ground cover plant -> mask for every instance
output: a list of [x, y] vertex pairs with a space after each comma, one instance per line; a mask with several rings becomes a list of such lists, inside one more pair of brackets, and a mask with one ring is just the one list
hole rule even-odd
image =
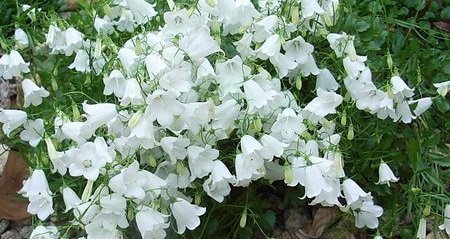
[[30, 201], [27, 211], [35, 216], [33, 238], [275, 238], [282, 221], [279, 207], [308, 208], [304, 214], [318, 213], [323, 208], [338, 208], [339, 221], [352, 223], [335, 226], [360, 233], [357, 238], [424, 238], [428, 235], [445, 237], [450, 231], [450, 203], [448, 191], [450, 175], [449, 124], [450, 48], [449, 33], [439, 23], [450, 19], [449, 1], [365, 1], [339, 0], [257, 1], [211, 0], [188, 1], [100, 0], [96, 1], [52, 2], [2, 2], [1, 9], [8, 9], [1, 21], [0, 45], [3, 51], [0, 60], [0, 76], [5, 80], [18, 79], [22, 94], [21, 109], [1, 109], [2, 143], [20, 152], [31, 168], [30, 176], [19, 193]]

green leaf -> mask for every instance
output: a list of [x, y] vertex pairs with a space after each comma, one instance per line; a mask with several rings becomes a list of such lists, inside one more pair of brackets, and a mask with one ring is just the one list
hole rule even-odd
[[371, 25], [367, 22], [363, 20], [362, 20], [356, 23], [356, 30], [359, 32], [363, 32], [367, 30], [370, 26]]
[[446, 7], [446, 8], [442, 10], [440, 16], [442, 17], [440, 18], [446, 19], [450, 19], [450, 7]]
[[434, 101], [435, 104], [438, 110], [443, 113], [447, 112], [450, 108], [450, 106], [448, 102], [443, 98], [441, 97], [437, 97]]
[[275, 227], [276, 219], [276, 215], [273, 211], [269, 210], [270, 211], [266, 211], [263, 215], [263, 218], [268, 225], [269, 225], [271, 229], [274, 229]]

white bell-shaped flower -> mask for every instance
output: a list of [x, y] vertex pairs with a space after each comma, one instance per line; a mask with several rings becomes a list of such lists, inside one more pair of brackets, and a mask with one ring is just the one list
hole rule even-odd
[[305, 110], [309, 111], [320, 117], [324, 117], [329, 114], [333, 114], [336, 113], [336, 107], [340, 105], [343, 101], [343, 97], [333, 92], [326, 92], [320, 88], [316, 91], [318, 96], [311, 101], [304, 109]]
[[78, 56], [78, 51], [83, 45], [83, 34], [74, 28], [73, 27], [69, 27], [65, 32], [65, 36], [66, 44], [65, 52], [66, 56], [71, 56], [76, 51]]
[[438, 94], [442, 96], [443, 97], [445, 97], [449, 91], [450, 89], [450, 81], [444, 81], [446, 82], [442, 82], [433, 84], [433, 86], [437, 88], [437, 90]]
[[13, 50], [8, 54], [4, 54], [0, 59], [0, 77], [2, 77], [5, 79], [11, 79], [15, 76], [20, 76], [21, 73], [26, 73], [30, 72], [29, 67], [28, 67], [30, 63], [26, 63], [23, 59], [19, 52]]
[[361, 207], [351, 207], [354, 211], [355, 220], [355, 224], [357, 228], [363, 228], [365, 225], [369, 228], [373, 229], [377, 228], [379, 224], [378, 219], [383, 213], [383, 208], [377, 205], [374, 205], [374, 202], [371, 200], [362, 202]]
[[181, 198], [177, 198], [175, 202], [170, 205], [170, 207], [172, 214], [176, 221], [177, 227], [177, 234], [183, 234], [186, 228], [190, 230], [194, 230], [196, 228], [200, 225], [200, 221], [199, 216], [203, 215], [206, 211], [206, 208], [200, 207], [196, 205], [191, 204], [185, 200]]
[[142, 238], [147, 239], [162, 239], [166, 238], [166, 233], [165, 229], [166, 229], [170, 226], [169, 219], [169, 215], [165, 215], [159, 212], [152, 208], [145, 206], [140, 206], [136, 215], [136, 222], [138, 229], [141, 234]]
[[76, 55], [74, 61], [70, 64], [68, 68], [70, 69], [74, 69], [79, 72], [86, 73], [91, 71], [90, 64], [89, 56], [87, 52], [85, 50], [81, 49], [79, 50], [77, 50]]
[[26, 112], [19, 110], [7, 110], [0, 108], [0, 122], [3, 123], [2, 129], [4, 134], [8, 137], [10, 137], [10, 133], [14, 130], [19, 127], [27, 121], [27, 116]]
[[325, 68], [326, 69], [321, 69], [319, 74], [317, 75], [316, 88], [315, 87], [316, 90], [320, 88], [326, 91], [336, 91], [340, 86], [336, 81], [334, 77], [329, 70]]
[[127, 5], [133, 15], [134, 19], [134, 20], [138, 25], [147, 23], [149, 21], [158, 13], [154, 10], [153, 6], [144, 0], [127, 0]]
[[381, 161], [380, 165], [379, 166], [379, 182], [378, 180], [377, 184], [387, 184], [389, 187], [390, 183], [391, 182], [396, 182], [400, 179], [396, 177], [390, 168], [385, 162]]
[[47, 226], [47, 227], [39, 225], [40, 226], [35, 227], [31, 233], [30, 238], [31, 239], [56, 239], [60, 238], [59, 235], [59, 233], [57, 227], [53, 226]]
[[113, 33], [114, 31], [114, 25], [111, 21], [108, 16], [101, 18], [97, 16], [96, 17], [94, 21], [94, 27], [99, 34], [104, 35], [108, 35]]
[[123, 97], [122, 97], [120, 105], [122, 106], [126, 106], [130, 104], [135, 106], [136, 105], [143, 105], [145, 102], [144, 98], [142, 93], [141, 86], [138, 81], [134, 78], [133, 78], [126, 80], [125, 91], [124, 89]]
[[42, 138], [44, 133], [44, 122], [41, 118], [36, 120], [26, 120], [28, 121], [24, 123], [24, 129], [20, 134], [20, 138], [24, 141], [28, 141], [29, 143], [32, 147], [36, 147], [38, 145]]
[[126, 80], [122, 73], [118, 70], [114, 70], [110, 73], [109, 77], [105, 77], [103, 80], [105, 86], [104, 89], [103, 94], [106, 95], [110, 95], [114, 93], [114, 95], [120, 98], [122, 98], [124, 94], [126, 86]]
[[144, 173], [139, 170], [139, 164], [137, 161], [133, 161], [127, 168], [122, 169], [121, 173], [111, 178], [109, 182], [109, 186], [112, 191], [120, 194], [130, 198], [145, 199], [145, 192], [144, 188], [147, 183], [147, 179]]
[[443, 224], [439, 226], [440, 231], [441, 230], [446, 230], [444, 231], [448, 234], [446, 235], [450, 235], [450, 204], [448, 204], [445, 206], [444, 213], [444, 220]]
[[42, 102], [42, 98], [47, 97], [49, 96], [49, 92], [42, 87], [38, 87], [32, 80], [28, 79], [24, 79], [22, 82], [22, 87], [24, 94], [24, 107], [28, 107], [31, 104], [35, 106], [39, 106]]
[[216, 52], [221, 51], [221, 50], [217, 42], [209, 35], [209, 31], [203, 28], [201, 28], [192, 32], [187, 36], [180, 40], [180, 49], [184, 50], [191, 59], [195, 62], [200, 62], [207, 56]]
[[193, 146], [189, 146], [187, 149], [189, 167], [191, 174], [191, 181], [195, 180], [195, 178], [201, 178], [209, 174], [213, 169], [213, 160], [217, 159], [219, 155], [219, 151], [210, 147], [210, 145], [206, 145], [205, 147]]
[[353, 180], [349, 178], [345, 180], [344, 180], [342, 184], [343, 191], [345, 199], [346, 199], [347, 205], [351, 205], [355, 203], [359, 202], [363, 200], [371, 200], [372, 198], [371, 194], [369, 193], [364, 192], [357, 183]]
[[313, 16], [315, 14], [320, 14], [324, 13], [324, 11], [320, 6], [316, 0], [300, 0], [301, 6], [301, 14], [303, 18], [309, 18]]
[[405, 98], [409, 98], [413, 96], [414, 94], [414, 89], [409, 88], [403, 80], [398, 76], [393, 76], [390, 81], [391, 81], [392, 86], [392, 90], [393, 94], [396, 95], [399, 100], [396, 101], [400, 101], [404, 99]]
[[28, 46], [29, 44], [28, 36], [27, 35], [23, 29], [19, 28], [15, 30], [14, 34], [14, 38], [18, 44], [19, 46], [23, 48]]

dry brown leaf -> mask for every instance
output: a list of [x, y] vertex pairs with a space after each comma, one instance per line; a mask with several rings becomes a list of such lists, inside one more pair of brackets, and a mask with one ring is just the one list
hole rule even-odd
[[30, 217], [30, 214], [27, 213], [27, 208], [28, 202], [24, 199], [18, 198], [17, 191], [21, 189], [23, 181], [27, 178], [28, 174], [28, 167], [25, 161], [21, 158], [17, 152], [10, 151], [0, 181], [0, 218], [12, 220], [21, 220]]
[[434, 22], [433, 24], [440, 29], [446, 31], [446, 32], [450, 32], [450, 21], [441, 21], [437, 22]]

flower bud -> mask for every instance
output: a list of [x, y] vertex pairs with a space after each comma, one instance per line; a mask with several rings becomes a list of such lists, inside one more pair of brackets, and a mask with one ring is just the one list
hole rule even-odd
[[87, 202], [89, 199], [92, 193], [93, 187], [93, 185], [94, 181], [90, 180], [89, 179], [86, 185], [82, 194], [81, 200], [84, 202]]
[[247, 208], [245, 208], [241, 216], [239, 224], [241, 228], [244, 228], [246, 226], [247, 216]]
[[128, 122], [128, 127], [130, 128], [134, 128], [139, 122], [142, 117], [143, 113], [140, 109], [139, 111], [138, 111], [134, 114], [133, 115]]
[[351, 124], [347, 133], [347, 138], [348, 140], [352, 140], [354, 137], [354, 132], [353, 125]]

